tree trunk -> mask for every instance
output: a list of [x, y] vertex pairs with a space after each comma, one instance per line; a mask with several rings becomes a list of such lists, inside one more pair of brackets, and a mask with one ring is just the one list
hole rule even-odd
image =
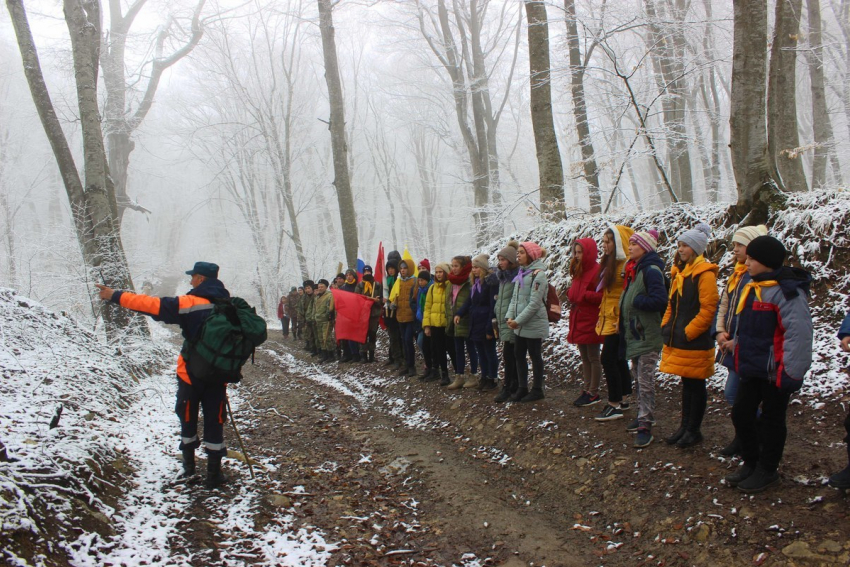
[[747, 224], [756, 224], [767, 221], [769, 199], [778, 191], [773, 174], [775, 167], [767, 150], [766, 82], [767, 72], [767, 0], [734, 0], [734, 28], [730, 128], [730, 140], [732, 160], [738, 194], [737, 213], [739, 218], [747, 217]]
[[808, 66], [811, 85], [813, 128], [813, 136], [815, 144], [812, 172], [812, 188], [822, 188], [827, 182], [827, 163], [833, 161], [833, 176], [837, 185], [842, 185], [841, 172], [837, 165], [837, 158], [835, 152], [832, 126], [828, 112], [825, 86], [821, 13], [820, 0], [807, 0], [809, 36]]
[[777, 0], [775, 14], [775, 29], [771, 51], [767, 101], [768, 131], [768, 150], [776, 164], [781, 188], [788, 191], [806, 191], [808, 188], [799, 151], [799, 139], [796, 103], [796, 72], [797, 46], [802, 0]]
[[591, 213], [602, 213], [598, 171], [594, 149], [592, 141], [583, 82], [586, 67], [582, 62], [576, 16], [575, 0], [564, 0], [566, 15], [567, 39], [569, 54], [573, 111], [582, 159], [583, 177], [588, 185], [589, 204]]
[[[100, 43], [100, 6], [96, 0], [65, 0], [64, 7], [65, 17], [71, 40], [80, 120], [83, 136], [84, 172], [85, 186], [81, 179], [53, 106], [43, 76], [24, 7], [21, 0], [6, 0], [15, 30], [26, 76], [34, 102], [46, 134], [54, 152], [68, 197], [76, 232], [91, 279], [101, 281], [114, 288], [132, 290], [133, 286], [117, 223], [117, 208], [105, 153], [98, 108], [97, 83]], [[107, 304], [102, 311], [108, 338], [115, 339], [126, 330], [147, 336], [148, 330], [143, 316]]]
[[684, 23], [687, 13], [687, 7], [682, 0], [672, 0], [669, 4], [669, 13], [665, 13], [663, 18], [658, 16], [654, 0], [644, 0], [650, 23], [649, 27], [650, 47], [654, 63], [658, 70], [656, 77], [660, 90], [667, 92], [662, 101], [662, 113], [666, 130], [667, 161], [672, 184], [675, 188], [679, 201], [686, 202], [694, 202], [693, 183], [689, 152], [685, 113], [688, 88], [684, 66], [686, 46], [683, 30]]
[[528, 24], [529, 59], [530, 69], [530, 103], [533, 128], [539, 172], [539, 184], [541, 212], [551, 218], [562, 218], [565, 211], [562, 163], [553, 118], [550, 79], [550, 63], [548, 22], [545, 3], [537, 0], [524, 0]]
[[345, 138], [344, 101], [339, 71], [332, 18], [332, 0], [318, 0], [320, 23], [325, 70], [325, 76], [328, 89], [330, 108], [330, 121], [329, 128], [331, 135], [335, 178], [333, 184], [337, 193], [346, 259], [349, 267], [356, 266], [359, 243], [358, 238], [357, 219], [352, 192], [348, 164], [348, 149]]

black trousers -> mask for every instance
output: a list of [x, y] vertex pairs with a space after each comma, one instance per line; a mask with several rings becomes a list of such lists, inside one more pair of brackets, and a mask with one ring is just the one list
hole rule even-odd
[[511, 341], [501, 342], [502, 346], [502, 356], [504, 364], [504, 384], [508, 391], [513, 392], [518, 388], [518, 379], [515, 347], [515, 342]]
[[622, 400], [624, 395], [630, 395], [632, 392], [632, 379], [627, 360], [620, 357], [620, 335], [616, 333], [604, 337], [601, 355], [601, 363], [604, 373], [607, 385], [608, 393], [608, 401], [612, 403], [619, 404]]
[[282, 329], [282, 333], [284, 337], [287, 337], [289, 333], [290, 325], [290, 318], [288, 317], [284, 317], [281, 319]]
[[213, 386], [200, 383], [196, 385], [189, 384], [177, 377], [178, 382], [175, 411], [180, 421], [181, 427], [181, 437], [180, 450], [198, 448], [201, 444], [198, 434], [198, 426], [199, 408], [203, 406], [204, 420], [204, 436], [203, 443], [207, 454], [227, 454], [223, 436], [223, 426], [227, 417], [226, 408], [226, 392], [225, 385], [217, 385]]
[[422, 344], [429, 344], [430, 348], [430, 361], [433, 369], [441, 369], [444, 375], [448, 376], [447, 349], [447, 340], [445, 327], [440, 327], [430, 326], [430, 342], [426, 336], [426, 341]]
[[404, 355], [403, 351], [401, 334], [398, 321], [394, 317], [385, 317], [386, 331], [389, 339], [388, 358], [393, 361], [401, 363]]
[[543, 377], [542, 339], [534, 339], [515, 336], [515, 347], [516, 365], [518, 378], [519, 388], [528, 388], [528, 362], [527, 357], [530, 355], [532, 363], [533, 379], [533, 389], [542, 389], [543, 385]]
[[847, 434], [843, 440], [848, 446], [848, 451], [850, 451], [850, 414], [849, 412], [844, 421], [844, 427]]
[[[778, 467], [783, 455], [787, 434], [786, 417], [791, 391], [780, 389], [766, 379], [758, 378], [747, 378], [742, 376], [735, 402], [732, 409], [732, 418], [736, 434], [741, 444], [744, 463], [753, 467], [757, 464], [769, 472], [774, 472]], [[757, 411], [760, 404], [762, 408], [761, 416], [757, 419]]]

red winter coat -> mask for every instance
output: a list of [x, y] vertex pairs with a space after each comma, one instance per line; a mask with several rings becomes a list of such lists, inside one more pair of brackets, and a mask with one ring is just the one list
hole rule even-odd
[[599, 308], [603, 293], [597, 289], [600, 266], [597, 260], [597, 244], [592, 238], [578, 239], [577, 244], [583, 248], [582, 271], [581, 277], [573, 279], [567, 295], [570, 306], [568, 340], [572, 344], [599, 344], [603, 342], [602, 337], [596, 333], [596, 327], [599, 316]]

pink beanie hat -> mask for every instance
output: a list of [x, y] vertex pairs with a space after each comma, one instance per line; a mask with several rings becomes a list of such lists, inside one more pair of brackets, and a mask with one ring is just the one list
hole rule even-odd
[[519, 244], [525, 250], [532, 262], [542, 257], [543, 251], [541, 247], [537, 244], [530, 241]]

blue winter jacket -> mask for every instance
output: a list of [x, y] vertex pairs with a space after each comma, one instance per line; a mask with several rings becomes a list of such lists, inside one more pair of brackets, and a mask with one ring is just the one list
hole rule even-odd
[[843, 322], [838, 333], [838, 338], [842, 340], [846, 337], [850, 335], [850, 313], [848, 313]]
[[754, 290], [747, 295], [745, 305], [738, 317], [737, 337], [735, 341], [735, 369], [743, 381], [754, 379], [768, 380], [778, 388], [795, 391], [800, 389], [805, 375], [812, 365], [813, 326], [808, 304], [809, 289], [812, 279], [807, 271], [797, 268], [784, 267], [779, 270], [758, 275], [752, 279], [757, 282], [776, 280], [780, 285], [761, 288], [761, 301]]
[[488, 274], [481, 283], [481, 291], [476, 291], [474, 285], [470, 290], [470, 297], [461, 307], [456, 314], [464, 318], [468, 313], [470, 317], [470, 330], [469, 339], [475, 341], [485, 341], [487, 335], [494, 336], [493, 323], [493, 314], [495, 306], [495, 299], [498, 294], [498, 277], [494, 274]]
[[[716, 338], [717, 334], [723, 332], [727, 332], [733, 342], [737, 334], [738, 326], [738, 316], [735, 311], [744, 286], [752, 280], [748, 272], [744, 272], [737, 284], [735, 288], [730, 291], [724, 287], [721, 296], [715, 316], [715, 321], [712, 327], [712, 335]], [[719, 347], [717, 350], [717, 361], [728, 369], [734, 371], [735, 367], [734, 352], [722, 351]]]

